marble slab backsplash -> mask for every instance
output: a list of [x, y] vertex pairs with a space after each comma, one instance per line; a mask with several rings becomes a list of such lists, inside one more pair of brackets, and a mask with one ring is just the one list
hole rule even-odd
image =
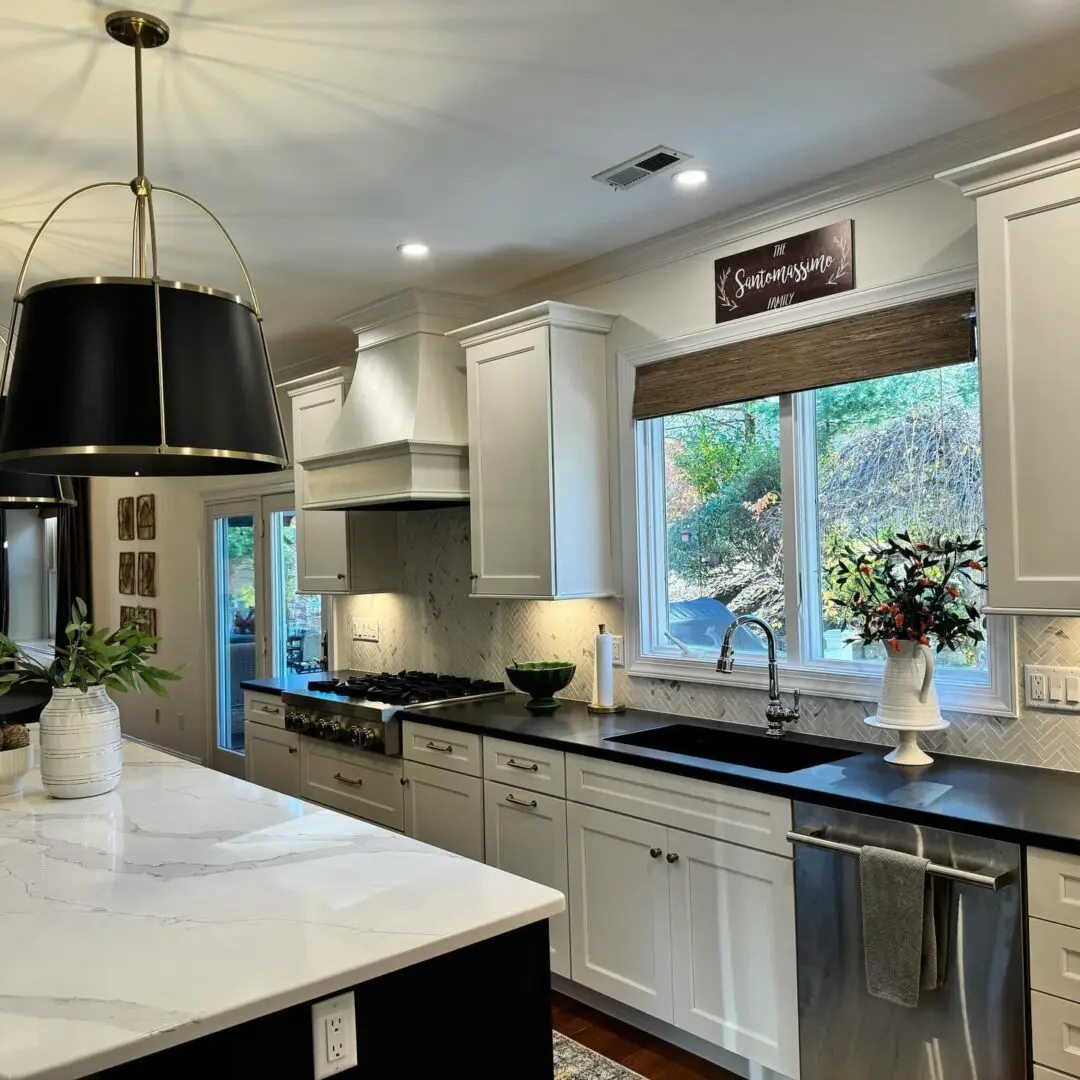
[[[623, 607], [617, 599], [550, 602], [469, 599], [469, 514], [467, 508], [400, 514], [400, 544], [404, 590], [400, 593], [345, 597], [335, 604], [338, 640], [349, 641], [348, 619], [358, 617], [379, 619], [379, 643], [351, 642], [350, 667], [371, 670], [419, 669], [504, 680], [503, 666], [514, 660], [563, 658], [578, 663], [577, 675], [564, 696], [584, 701], [590, 697], [592, 640], [598, 623], [606, 623], [614, 633], [623, 633]], [[1080, 717], [1022, 710], [1016, 719], [949, 712], [950, 729], [922, 737], [928, 750], [1080, 772]], [[633, 677], [616, 669], [616, 694], [632, 707], [761, 726], [763, 698], [760, 691]], [[1022, 618], [1017, 623], [1017, 661], [1057, 666], [1080, 666], [1080, 619]], [[804, 696], [800, 731], [868, 742], [890, 742], [888, 735], [867, 727], [862, 720], [873, 711], [873, 703]]]

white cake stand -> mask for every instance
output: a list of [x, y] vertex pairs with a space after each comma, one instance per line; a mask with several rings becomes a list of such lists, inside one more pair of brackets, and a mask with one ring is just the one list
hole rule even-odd
[[885, 760], [894, 764], [906, 766], [923, 766], [931, 764], [935, 760], [918, 746], [918, 736], [920, 732], [944, 730], [950, 726], [948, 721], [943, 719], [936, 723], [920, 727], [901, 726], [880, 719], [875, 714], [866, 718], [865, 723], [869, 726], [885, 730], [895, 731], [899, 733], [899, 745], [885, 756]]

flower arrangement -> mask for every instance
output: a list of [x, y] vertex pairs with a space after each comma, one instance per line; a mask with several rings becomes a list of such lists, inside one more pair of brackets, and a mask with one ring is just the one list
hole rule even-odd
[[167, 670], [151, 666], [148, 661], [160, 639], [145, 633], [136, 623], [128, 623], [113, 631], [107, 627], [95, 629], [87, 619], [87, 607], [83, 599], [76, 599], [66, 631], [67, 646], [56, 649], [51, 665], [40, 662], [5, 635], [0, 634], [0, 695], [7, 693], [12, 687], [26, 683], [44, 683], [55, 688], [73, 688], [86, 692], [89, 688], [100, 685], [115, 691], [148, 689], [160, 697], [168, 696], [163, 683], [179, 679], [179, 670]]
[[844, 629], [851, 628], [855, 634], [846, 644], [882, 642], [898, 653], [901, 641], [910, 640], [926, 646], [935, 637], [937, 651], [957, 649], [966, 643], [982, 643], [984, 618], [962, 595], [965, 584], [984, 591], [986, 560], [981, 540], [941, 537], [935, 541], [914, 541], [907, 532], [898, 533], [880, 544], [859, 548], [849, 545], [841, 549], [831, 575], [838, 590], [828, 598], [841, 616]]

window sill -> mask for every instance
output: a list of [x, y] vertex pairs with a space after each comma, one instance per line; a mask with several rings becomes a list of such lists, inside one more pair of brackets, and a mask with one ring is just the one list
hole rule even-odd
[[[714, 660], [687, 658], [677, 655], [652, 655], [632, 658], [626, 669], [629, 677], [659, 679], [686, 683], [759, 690], [768, 690], [767, 668], [764, 663], [740, 661], [732, 674], [722, 674], [716, 671]], [[782, 691], [788, 693], [797, 688], [803, 694], [873, 703], [877, 698], [881, 674], [841, 672], [824, 664], [793, 666], [781, 660], [779, 666]], [[1014, 693], [1007, 687], [966, 683], [961, 679], [948, 679], [938, 676], [934, 682], [942, 710], [1005, 717], [1017, 717]]]

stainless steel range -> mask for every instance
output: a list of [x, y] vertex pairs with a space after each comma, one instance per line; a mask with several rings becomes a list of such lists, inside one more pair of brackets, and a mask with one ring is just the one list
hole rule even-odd
[[283, 693], [283, 702], [286, 707], [285, 724], [287, 729], [308, 736], [355, 747], [369, 752], [398, 756], [401, 752], [400, 712], [438, 705], [498, 697], [508, 693], [503, 683], [403, 670], [397, 674], [362, 673], [342, 679], [311, 680], [306, 690]]

